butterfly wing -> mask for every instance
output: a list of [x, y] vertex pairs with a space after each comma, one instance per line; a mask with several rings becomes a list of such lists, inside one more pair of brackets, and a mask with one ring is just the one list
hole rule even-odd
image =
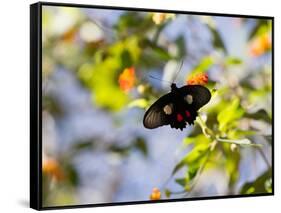
[[191, 95], [192, 97], [192, 102], [190, 105], [191, 108], [195, 111], [199, 110], [201, 107], [208, 103], [211, 98], [211, 94], [208, 88], [205, 87], [200, 85], [189, 85], [179, 88], [179, 90], [183, 97], [187, 96], [185, 95]]
[[169, 120], [167, 116], [164, 112], [163, 109], [168, 103], [172, 102], [173, 98], [173, 94], [171, 93], [169, 93], [161, 97], [154, 103], [152, 105], [146, 112], [144, 116], [143, 123], [144, 127], [149, 128], [147, 129], [152, 129], [165, 125], [169, 124]]
[[[211, 97], [211, 93], [206, 87], [199, 85], [188, 85], [180, 88], [177, 88], [173, 91], [163, 96], [156, 101], [147, 111], [144, 116], [143, 123], [144, 127], [149, 129], [153, 129], [161, 126], [170, 124], [171, 128], [182, 129], [186, 127], [186, 123], [193, 124], [197, 116], [197, 111], [203, 106], [208, 103]], [[165, 106], [170, 105], [168, 104], [172, 104], [173, 108], [171, 114], [166, 114], [164, 111]], [[187, 103], [186, 99], [187, 95], [190, 100]]]

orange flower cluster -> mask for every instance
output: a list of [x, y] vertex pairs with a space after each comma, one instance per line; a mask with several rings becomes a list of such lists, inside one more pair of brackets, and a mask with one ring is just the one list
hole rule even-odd
[[54, 179], [58, 181], [63, 180], [65, 176], [57, 161], [55, 159], [49, 158], [44, 160], [43, 161], [42, 170], [45, 174], [50, 176], [54, 178]]
[[154, 187], [150, 196], [150, 200], [159, 200], [161, 197], [161, 191], [157, 188], [155, 186], [155, 189]]
[[250, 54], [253, 56], [257, 57], [263, 54], [267, 51], [271, 49], [272, 43], [271, 39], [268, 33], [265, 33], [259, 36], [254, 39], [253, 40], [250, 44]]
[[124, 92], [128, 92], [134, 87], [136, 79], [135, 76], [135, 71], [134, 67], [132, 67], [124, 69], [122, 73], [120, 74], [118, 82], [119, 82], [119, 85], [122, 91], [123, 90]]
[[206, 85], [208, 82], [208, 75], [205, 73], [201, 73], [196, 75], [190, 76], [187, 80], [187, 84], [190, 85]]

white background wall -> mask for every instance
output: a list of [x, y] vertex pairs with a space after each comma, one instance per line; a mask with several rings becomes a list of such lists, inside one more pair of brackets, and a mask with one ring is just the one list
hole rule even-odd
[[[7, 1], [1, 1], [0, 12], [0, 115], [0, 212], [33, 212], [28, 208], [29, 190], [29, 4], [36, 1], [12, 0]], [[57, 0], [62, 2], [137, 7], [159, 8], [166, 9], [241, 14], [264, 15], [275, 16], [275, 91], [276, 95], [275, 100], [275, 128], [276, 132], [275, 137], [275, 197], [263, 197], [231, 199], [169, 203], [149, 205], [137, 205], [95, 208], [89, 208], [66, 210], [69, 212], [113, 212], [120, 211], [127, 213], [148, 211], [167, 212], [194, 212], [198, 213], [203, 212], [229, 213], [234, 212], [276, 212], [277, 207], [281, 207], [280, 182], [280, 167], [281, 157], [280, 132], [278, 122], [280, 115], [280, 101], [278, 94], [280, 91], [280, 71], [281, 67], [280, 50], [281, 28], [280, 24], [281, 12], [281, 6], [278, 0], [266, 0], [262, 1], [254, 0], [170, 0], [91, 0], [69, 1]]]

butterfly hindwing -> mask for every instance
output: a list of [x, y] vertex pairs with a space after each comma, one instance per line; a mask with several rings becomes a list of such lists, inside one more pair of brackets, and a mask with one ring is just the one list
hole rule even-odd
[[180, 95], [181, 96], [177, 96], [176, 100], [174, 101], [175, 107], [175, 109], [171, 117], [170, 118], [170, 124], [172, 128], [181, 129], [181, 130], [186, 127], [187, 123], [190, 125], [194, 124], [194, 120], [195, 120], [197, 116], [197, 112], [192, 105], [188, 104], [184, 99], [184, 96]]

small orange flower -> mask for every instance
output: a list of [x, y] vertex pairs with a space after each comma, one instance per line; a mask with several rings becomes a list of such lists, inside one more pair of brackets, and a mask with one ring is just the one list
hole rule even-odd
[[171, 18], [174, 18], [175, 16], [175, 14], [167, 13], [153, 13], [152, 15], [152, 19], [155, 24], [158, 25]]
[[206, 85], [208, 82], [208, 75], [205, 73], [202, 73], [198, 74], [191, 76], [187, 79], [187, 84], [190, 85]]
[[272, 46], [271, 39], [268, 33], [265, 33], [253, 39], [253, 40], [250, 44], [250, 54], [253, 56], [257, 57], [263, 54], [267, 51], [271, 49], [271, 44]]
[[154, 189], [153, 187], [152, 193], [150, 195], [150, 200], [157, 200], [161, 199], [161, 191], [159, 189], [155, 187]]
[[129, 92], [133, 87], [135, 84], [136, 79], [135, 76], [135, 71], [134, 67], [132, 67], [124, 69], [122, 73], [120, 74], [118, 82], [119, 82], [119, 85], [122, 91], [123, 90], [125, 92]]
[[49, 158], [43, 160], [42, 170], [45, 174], [55, 178], [58, 182], [59, 181], [64, 179], [64, 174], [58, 163], [55, 159]]
[[74, 27], [65, 32], [62, 36], [62, 40], [66, 42], [69, 42], [70, 43], [74, 41], [76, 35], [77, 29]]

